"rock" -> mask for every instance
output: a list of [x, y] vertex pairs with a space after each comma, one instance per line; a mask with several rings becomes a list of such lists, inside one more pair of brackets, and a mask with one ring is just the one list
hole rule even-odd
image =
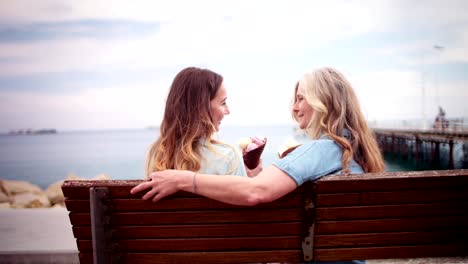
[[62, 180], [49, 185], [48, 187], [45, 191], [45, 195], [47, 196], [49, 200], [52, 205], [57, 204], [64, 204], [64, 195], [62, 191], [61, 187], [64, 181]]
[[12, 200], [11, 207], [14, 208], [37, 208], [50, 207], [50, 202], [46, 195], [42, 193], [43, 194], [25, 193], [19, 193], [21, 194], [14, 195]]
[[65, 207], [65, 203], [56, 203], [58, 204], [54, 204], [51, 208], [64, 208]]
[[2, 180], [3, 182], [3, 186], [6, 191], [7, 195], [10, 196], [23, 193], [30, 193], [41, 194], [42, 192], [41, 188], [37, 185], [30, 183], [26, 181], [10, 180]]
[[106, 174], [103, 173], [91, 179], [92, 180], [111, 180], [110, 176], [109, 176]]
[[9, 201], [8, 194], [8, 193], [5, 188], [4, 186], [4, 182], [1, 178], [0, 180], [0, 202], [6, 202], [5, 200], [5, 196], [8, 201]]
[[110, 176], [104, 173], [102, 173], [93, 178], [89, 179], [87, 178], [83, 178], [78, 176], [74, 174], [69, 174], [65, 180], [111, 180]]
[[84, 180], [84, 178], [78, 177], [76, 174], [70, 173], [65, 180]]
[[10, 202], [10, 198], [8, 197], [8, 193], [4, 187], [4, 183], [3, 180], [0, 179], [0, 203]]
[[9, 203], [10, 201], [10, 199], [6, 193], [0, 192], [0, 203]]
[[0, 209], [4, 209], [11, 208], [11, 206], [9, 202], [1, 202], [0, 205]]

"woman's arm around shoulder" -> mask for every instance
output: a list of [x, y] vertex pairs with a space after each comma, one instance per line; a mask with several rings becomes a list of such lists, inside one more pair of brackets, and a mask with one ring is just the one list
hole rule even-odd
[[198, 194], [220, 201], [231, 204], [240, 205], [247, 205], [251, 206], [262, 203], [271, 202], [283, 196], [292, 191], [297, 187], [296, 183], [291, 177], [281, 170], [272, 165], [266, 168], [255, 177], [253, 178], [237, 176], [220, 177], [216, 175], [212, 175], [200, 174], [189, 171], [168, 170], [155, 172], [150, 175], [150, 180], [142, 183], [130, 190], [132, 194], [149, 189], [143, 197], [146, 200], [151, 199], [155, 202], [162, 198], [181, 190]]

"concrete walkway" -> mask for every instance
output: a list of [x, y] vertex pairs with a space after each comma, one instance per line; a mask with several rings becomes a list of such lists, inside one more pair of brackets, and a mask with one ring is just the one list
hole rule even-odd
[[64, 208], [42, 208], [40, 209], [0, 209], [0, 263], [79, 263], [78, 259], [76, 242], [73, 236], [71, 225], [68, 216], [68, 211]]

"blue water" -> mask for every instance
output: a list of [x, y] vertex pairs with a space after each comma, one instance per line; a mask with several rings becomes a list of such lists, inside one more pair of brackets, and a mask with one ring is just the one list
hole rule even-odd
[[[159, 131], [151, 129], [142, 129], [138, 130], [100, 131], [60, 132], [56, 134], [15, 136], [11, 135], [0, 135], [0, 178], [30, 181], [44, 188], [52, 183], [64, 179], [71, 173], [84, 178], [92, 178], [102, 173], [109, 175], [113, 179], [142, 179], [144, 175], [145, 154], [150, 144], [157, 138]], [[255, 135], [266, 136], [268, 141], [262, 156], [264, 166], [269, 165], [277, 156], [276, 152], [284, 141], [293, 135], [293, 128], [289, 126], [273, 126], [271, 127], [223, 127], [221, 132], [216, 135], [218, 139], [236, 146], [240, 137]], [[394, 171], [407, 170], [395, 163], [387, 163], [387, 170]]]

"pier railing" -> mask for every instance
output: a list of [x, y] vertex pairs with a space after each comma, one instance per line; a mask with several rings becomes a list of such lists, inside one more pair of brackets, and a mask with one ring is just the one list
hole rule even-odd
[[382, 150], [385, 155], [390, 155], [404, 161], [412, 162], [419, 167], [423, 169], [447, 169], [464, 168], [468, 167], [468, 130], [462, 129], [432, 129], [428, 130], [408, 129], [374, 129], [377, 139]]

